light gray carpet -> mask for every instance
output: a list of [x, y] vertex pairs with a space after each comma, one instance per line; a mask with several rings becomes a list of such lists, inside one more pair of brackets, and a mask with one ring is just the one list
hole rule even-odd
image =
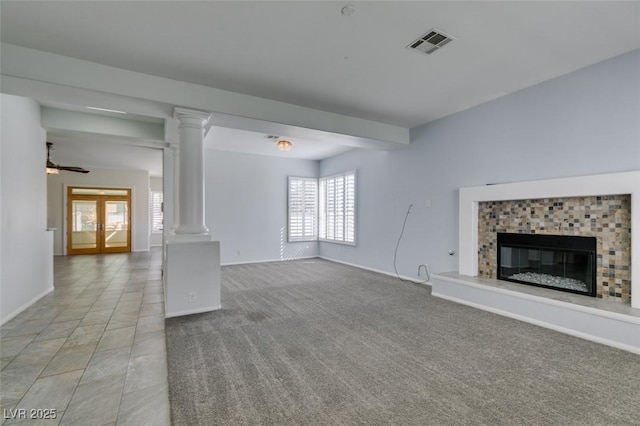
[[398, 281], [393, 278], [317, 259], [311, 260], [223, 267], [222, 311], [166, 320], [171, 410], [173, 425], [337, 425], [341, 424], [454, 425], [640, 425], [640, 356], [432, 297], [429, 287]]

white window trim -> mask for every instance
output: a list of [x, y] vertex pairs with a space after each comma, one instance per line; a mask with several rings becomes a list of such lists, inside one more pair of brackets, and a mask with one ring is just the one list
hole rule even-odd
[[[357, 215], [358, 206], [357, 195], [357, 171], [355, 170], [345, 172], [336, 174], [323, 177], [318, 179], [318, 199], [320, 196], [320, 182], [324, 180], [334, 179], [338, 177], [350, 175], [354, 175], [354, 238], [353, 242], [348, 241], [336, 240], [332, 239], [320, 238], [320, 233], [318, 230], [318, 241], [326, 243], [330, 243], [346, 245], [351, 246], [357, 246], [357, 222], [358, 224]], [[318, 226], [320, 226], [320, 204], [318, 201]]]

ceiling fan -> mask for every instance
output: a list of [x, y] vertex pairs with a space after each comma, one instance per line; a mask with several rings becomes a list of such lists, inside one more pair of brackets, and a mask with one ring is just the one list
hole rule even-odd
[[46, 142], [47, 150], [47, 155], [46, 170], [47, 174], [58, 174], [60, 170], [64, 171], [68, 171], [80, 173], [89, 173], [89, 170], [80, 167], [70, 166], [62, 166], [58, 164], [52, 162], [50, 158], [51, 151], [53, 148], [53, 143], [49, 142]]

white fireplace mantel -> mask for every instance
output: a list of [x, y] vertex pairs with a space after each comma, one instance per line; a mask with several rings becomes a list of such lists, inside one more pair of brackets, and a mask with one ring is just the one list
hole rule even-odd
[[626, 172], [523, 182], [501, 184], [461, 188], [459, 194], [459, 274], [476, 277], [478, 273], [478, 203], [488, 201], [499, 201], [550, 198], [612, 195], [623, 194], [631, 194], [631, 307], [640, 309], [640, 171]]

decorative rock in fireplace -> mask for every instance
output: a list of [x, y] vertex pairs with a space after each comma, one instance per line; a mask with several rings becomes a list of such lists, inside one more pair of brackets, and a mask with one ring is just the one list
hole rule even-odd
[[596, 250], [597, 242], [595, 237], [588, 237], [552, 235], [497, 233], [497, 267], [498, 279], [592, 296], [596, 297]]

